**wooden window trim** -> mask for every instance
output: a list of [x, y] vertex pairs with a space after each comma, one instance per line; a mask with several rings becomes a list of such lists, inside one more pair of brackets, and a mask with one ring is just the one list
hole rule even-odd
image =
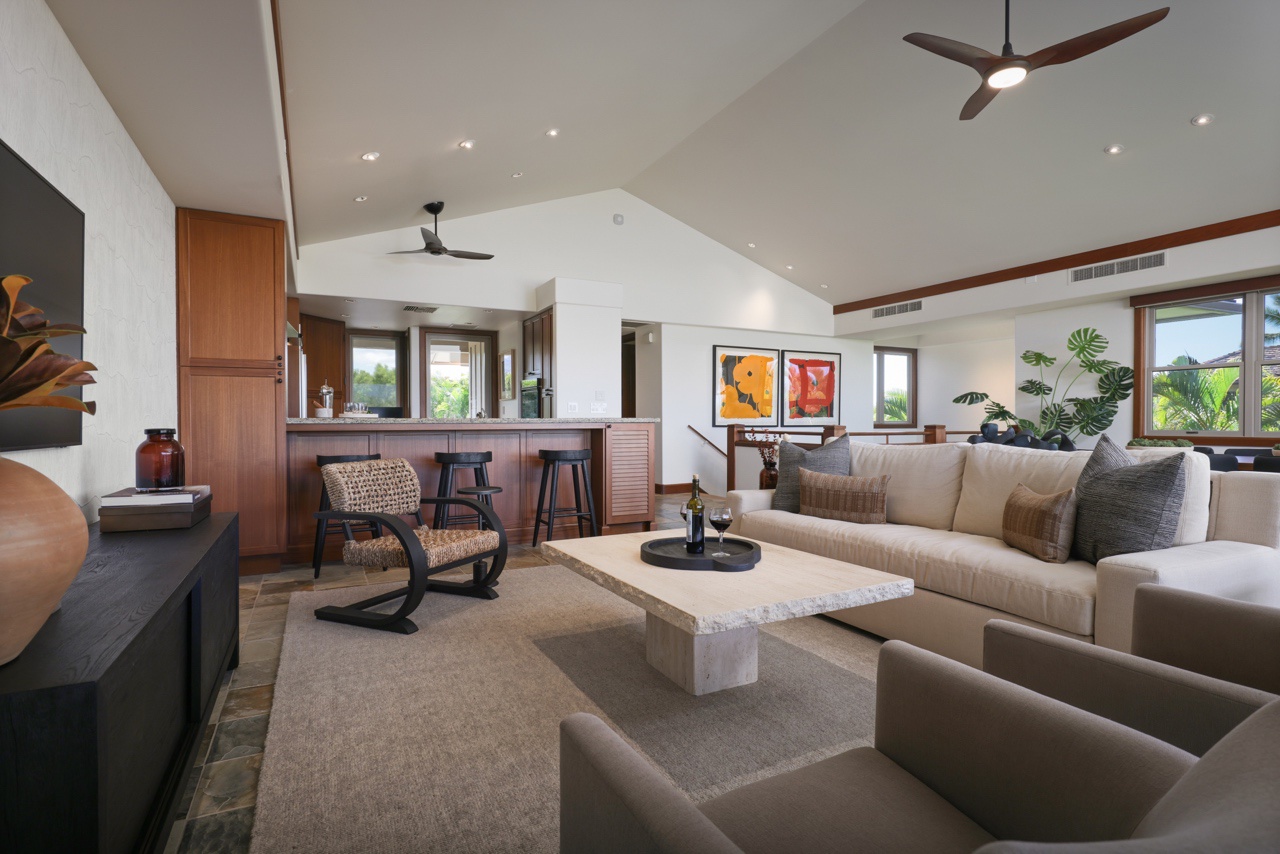
[[397, 391], [404, 417], [408, 417], [411, 411], [408, 394], [409, 387], [408, 376], [410, 368], [408, 360], [408, 339], [406, 331], [365, 329], [347, 327], [345, 338], [345, 364], [344, 369], [349, 399], [354, 393], [352, 337], [369, 337], [393, 340], [397, 342]]
[[[499, 418], [501, 402], [499, 397], [501, 377], [500, 355], [497, 348], [498, 332], [494, 330], [460, 329], [447, 327], [422, 326], [419, 328], [419, 364], [420, 381], [418, 391], [420, 398], [420, 411], [422, 419], [430, 419], [428, 412], [429, 397], [428, 378], [429, 370], [428, 355], [429, 339], [431, 335], [451, 336], [464, 338], [469, 336], [488, 338], [491, 368], [490, 375], [490, 395], [491, 411], [486, 413], [486, 418]], [[517, 402], [519, 399], [519, 384], [517, 380]]]
[[[889, 354], [907, 355], [910, 359], [909, 386], [908, 391], [909, 420], [905, 422], [881, 422], [874, 419], [879, 412], [879, 398], [876, 402], [876, 412], [873, 412], [873, 429], [916, 429], [918, 421], [918, 350], [913, 348], [874, 346], [873, 351], [874, 355]], [[883, 396], [883, 379], [880, 360], [876, 358], [875, 367], [877, 374], [877, 397]]]
[[[1130, 305], [1134, 310], [1134, 438], [1154, 439], [1187, 438], [1200, 444], [1268, 448], [1280, 443], [1280, 432], [1267, 436], [1247, 435], [1244, 429], [1239, 434], [1225, 433], [1191, 433], [1175, 431], [1156, 431], [1149, 428], [1151, 413], [1148, 400], [1150, 372], [1153, 368], [1150, 361], [1150, 310], [1161, 306], [1226, 296], [1280, 291], [1280, 275], [1269, 275], [1207, 285], [1197, 286], [1131, 297]], [[1255, 330], [1245, 327], [1244, 342], [1247, 350]], [[1246, 360], [1242, 359], [1241, 382], [1247, 381]]]

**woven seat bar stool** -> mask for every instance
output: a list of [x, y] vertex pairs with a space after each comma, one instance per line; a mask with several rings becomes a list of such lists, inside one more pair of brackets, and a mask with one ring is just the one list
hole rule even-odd
[[[333, 509], [315, 514], [320, 521], [376, 523], [391, 533], [371, 540], [346, 539], [342, 561], [349, 566], [405, 567], [410, 571], [407, 586], [346, 606], [325, 606], [314, 611], [317, 619], [404, 634], [417, 632], [417, 625], [409, 619], [428, 590], [487, 599], [497, 599], [496, 585], [507, 560], [508, 546], [505, 529], [492, 508], [478, 501], [459, 497], [422, 497], [417, 474], [404, 458], [330, 464], [321, 470]], [[483, 520], [481, 530], [445, 530], [424, 526], [421, 509], [423, 505], [461, 505]], [[431, 576], [470, 564], [473, 578], [468, 582], [432, 580]], [[393, 613], [370, 610], [400, 597], [404, 600]], [[417, 527], [404, 520], [404, 516], [414, 517]]]
[[[383, 535], [377, 523], [357, 522], [337, 522], [317, 520], [313, 560], [314, 578], [319, 578], [325, 545], [329, 536], [342, 533], [347, 540], [354, 539], [354, 533], [369, 533], [376, 538]], [[326, 465], [337, 463], [358, 462], [381, 459], [381, 454], [357, 455], [317, 455], [316, 460], [318, 467], [322, 469]], [[328, 492], [322, 481], [319, 512], [325, 512], [331, 509]]]
[[[473, 452], [437, 452], [434, 456], [441, 469], [437, 497], [446, 498], [454, 496], [458, 471], [470, 470], [473, 472], [475, 487], [490, 487], [486, 465], [494, 459], [491, 451]], [[470, 513], [450, 515], [449, 508], [444, 505], [436, 507], [432, 526], [443, 530], [453, 524], [475, 525], [479, 523], [480, 517], [476, 514]]]
[[[589, 522], [590, 536], [598, 536], [598, 528], [595, 515], [590, 475], [591, 449], [571, 450], [544, 450], [539, 450], [539, 457], [544, 461], [533, 535], [533, 546], [537, 547], [539, 527], [545, 523], [547, 527], [546, 540], [553, 539], [555, 521], [573, 518], [577, 520], [580, 537], [586, 537], [584, 526]], [[563, 508], [557, 507], [559, 470], [563, 466], [569, 466], [572, 474], [575, 506]], [[580, 470], [583, 483], [580, 488], [579, 479]], [[586, 501], [584, 508], [583, 499], [584, 489]], [[548, 485], [550, 485], [550, 497], [548, 500]]]

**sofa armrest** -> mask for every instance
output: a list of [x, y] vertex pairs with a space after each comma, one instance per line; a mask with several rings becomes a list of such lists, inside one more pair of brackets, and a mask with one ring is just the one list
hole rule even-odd
[[560, 777], [561, 781], [560, 846], [561, 854], [588, 854], [592, 852], [660, 852], [664, 854], [743, 854], [736, 846], [679, 791], [598, 717], [577, 712], [565, 718], [560, 725]]
[[731, 490], [726, 497], [729, 506], [733, 514], [733, 521], [729, 529], [730, 533], [738, 534], [741, 530], [741, 520], [746, 514], [754, 511], [771, 509], [774, 492], [772, 489], [758, 490]]
[[1280, 548], [1280, 478], [1269, 472], [1252, 472], [1236, 471], [1220, 473], [1214, 482], [1214, 492], [1211, 509], [1211, 530], [1213, 540], [1229, 540]]
[[989, 674], [1133, 728], [1200, 756], [1253, 712], [1277, 697], [1268, 693], [1084, 642], [1001, 620], [991, 620], [984, 628], [983, 670]]
[[1214, 540], [1154, 551], [1120, 555], [1104, 559], [1097, 564], [1097, 591], [1095, 621], [1095, 641], [1098, 645], [1126, 652], [1131, 650], [1134, 596], [1138, 584], [1151, 583], [1197, 591], [1225, 597], [1266, 603], [1280, 600], [1280, 551], [1269, 547], [1227, 540]]
[[1134, 655], [1276, 695], [1280, 693], [1280, 608], [1143, 583], [1136, 589], [1132, 648]]
[[1128, 838], [1146, 813], [1194, 764], [1194, 757], [1164, 742], [953, 661], [895, 640], [883, 645], [878, 669], [875, 747], [997, 838], [1055, 842]]

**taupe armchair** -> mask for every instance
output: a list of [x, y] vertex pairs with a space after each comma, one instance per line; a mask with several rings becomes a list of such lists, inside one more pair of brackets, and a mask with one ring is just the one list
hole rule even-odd
[[889, 640], [880, 653], [874, 747], [863, 747], [735, 790], [695, 806], [600, 719], [579, 712], [561, 723], [561, 852], [587, 852], [878, 852], [897, 851], [1131, 853], [1275, 850], [1280, 825], [1280, 702], [1267, 705], [1225, 738], [1201, 760], [1162, 741], [905, 643]]
[[993, 619], [984, 629], [984, 671], [1159, 738], [1200, 756], [1251, 714], [1280, 695], [1280, 609], [1147, 583], [1136, 589], [1132, 654], [1127, 654], [1009, 622]]

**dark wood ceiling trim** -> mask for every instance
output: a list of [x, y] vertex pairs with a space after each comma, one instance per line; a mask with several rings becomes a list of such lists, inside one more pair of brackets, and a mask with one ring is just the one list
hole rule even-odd
[[1137, 308], [1169, 303], [1203, 299], [1234, 295], [1261, 290], [1280, 289], [1280, 275], [1264, 276], [1200, 286], [1196, 286], [1130, 297], [1129, 303], [1131, 308]]
[[1257, 214], [1039, 262], [851, 302], [834, 305], [833, 314], [840, 314], [975, 288], [987, 285], [1079, 267], [1244, 233], [1280, 226], [1280, 209]]
[[286, 148], [286, 164], [289, 180], [289, 202], [294, 233], [295, 261], [300, 259], [299, 243], [297, 235], [298, 221], [293, 191], [293, 178], [291, 148], [289, 141], [289, 126], [287, 100], [283, 63], [282, 42], [280, 19], [279, 0], [271, 0], [270, 4], [275, 48], [278, 83], [280, 92], [284, 137]]

